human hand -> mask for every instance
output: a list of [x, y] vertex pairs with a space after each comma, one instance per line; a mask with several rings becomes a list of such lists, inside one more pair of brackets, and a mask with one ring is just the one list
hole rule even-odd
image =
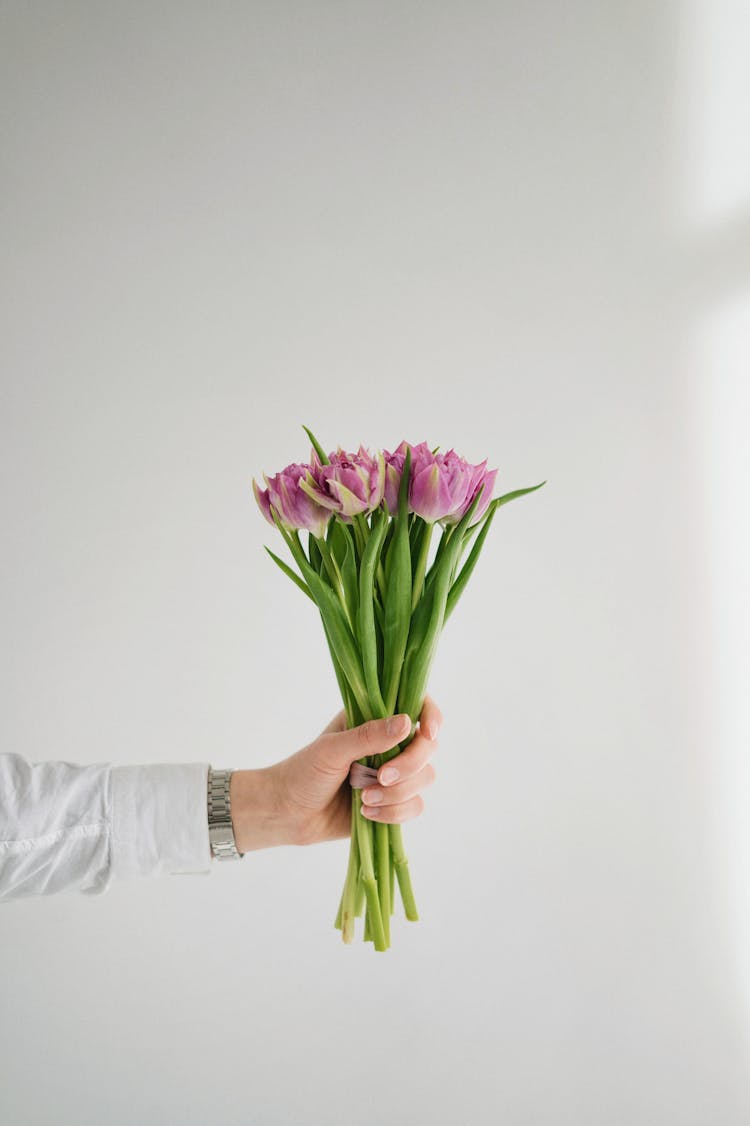
[[[386, 731], [387, 719], [373, 720], [347, 730], [346, 713], [342, 708], [315, 740], [278, 764], [256, 770], [239, 770], [232, 773], [230, 794], [235, 838], [239, 852], [284, 844], [309, 844], [348, 837], [351, 830], [351, 788], [347, 777], [352, 763], [367, 756], [386, 752], [408, 736], [410, 727], [405, 721], [403, 729], [390, 733]], [[378, 781], [362, 790], [363, 814], [374, 821], [397, 824], [421, 815], [425, 805], [420, 792], [435, 781], [435, 768], [429, 760], [438, 745], [437, 736], [444, 719], [433, 698], [426, 694], [417, 730], [408, 747], [378, 769]], [[399, 778], [391, 780], [386, 772], [397, 768]]]

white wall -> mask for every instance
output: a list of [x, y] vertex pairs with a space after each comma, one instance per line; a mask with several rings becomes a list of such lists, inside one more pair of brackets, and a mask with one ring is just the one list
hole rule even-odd
[[542, 491], [500, 511], [470, 588], [445, 632], [430, 687], [446, 718], [424, 815], [405, 828], [421, 922], [395, 921], [391, 951], [343, 945], [332, 924], [346, 868], [347, 842], [260, 852], [210, 874], [116, 885], [103, 897], [63, 896], [7, 903], [1, 915], [0, 1109], [7, 1126], [245, 1123], [274, 1126], [426, 1122], [562, 1126], [746, 1124], [750, 971], [748, 784], [747, 414], [749, 247], [745, 6], [738, 3], [68, 3], [0, 4], [2, 205], [0, 447], [1, 746], [38, 759], [263, 766], [309, 742], [341, 706], [318, 619], [262, 549], [281, 548], [253, 502], [249, 480], [309, 454], [303, 422], [329, 447], [428, 441], [500, 467], [497, 492], [549, 480]]

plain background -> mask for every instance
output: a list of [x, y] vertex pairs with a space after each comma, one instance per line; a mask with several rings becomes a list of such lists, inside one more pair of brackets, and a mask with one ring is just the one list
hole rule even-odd
[[118, 884], [102, 897], [67, 895], [7, 903], [1, 917], [0, 1109], [7, 1126], [249, 1123], [270, 1126], [435, 1122], [543, 1126], [732, 1126], [749, 1121], [750, 930], [747, 526], [750, 276], [749, 13], [745, 3], [5, 3], [0, 4], [2, 367], [0, 436], [2, 747], [38, 759], [264, 766], [309, 743], [341, 705], [317, 614], [262, 550], [284, 546], [256, 509], [250, 481], [310, 455], [303, 423], [330, 449], [427, 441], [500, 469], [495, 494], [548, 479], [543, 490], [499, 511], [473, 580], [443, 637], [429, 687], [446, 717], [424, 814], [404, 828], [421, 922], [395, 921], [390, 951], [342, 944], [332, 925], [346, 869], [347, 842], [266, 851], [203, 875]]

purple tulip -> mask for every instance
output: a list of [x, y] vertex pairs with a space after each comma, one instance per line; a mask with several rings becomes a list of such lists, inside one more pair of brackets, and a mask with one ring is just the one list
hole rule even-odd
[[413, 447], [403, 440], [394, 453], [384, 450], [386, 468], [385, 499], [391, 513], [395, 514], [397, 508], [398, 492], [406, 450], [411, 449], [411, 467], [409, 490], [409, 509], [429, 523], [441, 522], [446, 525], [457, 523], [469, 507], [480, 486], [485, 485], [472, 520], [480, 519], [490, 503], [497, 470], [486, 472], [486, 460], [479, 465], [474, 465], [458, 455], [452, 448], [445, 454], [433, 453], [424, 441]]
[[379, 452], [373, 457], [361, 444], [356, 454], [348, 453], [339, 446], [337, 452], [329, 454], [329, 464], [323, 466], [314, 448], [311, 457], [311, 470], [300, 486], [315, 503], [333, 512], [346, 523], [351, 523], [354, 516], [369, 513], [381, 504], [384, 493], [386, 468], [383, 454]]
[[446, 454], [432, 454], [424, 441], [412, 450], [414, 468], [411, 477], [409, 494], [411, 510], [430, 523], [447, 519], [464, 504], [472, 476], [471, 467], [451, 450]]
[[252, 482], [256, 500], [265, 518], [275, 526], [271, 511], [272, 507], [281, 523], [288, 530], [306, 529], [317, 539], [323, 538], [331, 515], [329, 509], [318, 504], [303, 490], [302, 483], [310, 471], [311, 466], [292, 463], [279, 473], [270, 478], [262, 474], [268, 487], [265, 491], [259, 488], [254, 478]]
[[[481, 485], [484, 485], [479, 502], [474, 510], [472, 520], [473, 524], [482, 517], [489, 507], [494, 487], [494, 479], [499, 474], [497, 470], [486, 471], [486, 457], [480, 465], [473, 465], [462, 457], [458, 457], [452, 450], [448, 450], [446, 456], [446, 463], [450, 457], [456, 465], [456, 472], [464, 472], [466, 476], [466, 492], [464, 500], [443, 519], [444, 524], [456, 524], [465, 515]], [[461, 462], [462, 470], [458, 471], [457, 464]]]
[[404, 439], [393, 453], [384, 449], [383, 454], [385, 465], [385, 482], [384, 497], [389, 513], [395, 516], [398, 506], [398, 495], [405, 457], [409, 445]]
[[468, 489], [465, 502], [457, 512], [452, 515], [448, 523], [458, 522], [469, 508], [480, 487], [484, 487], [476, 508], [471, 518], [472, 524], [477, 522], [485, 513], [491, 501], [498, 469], [486, 471], [487, 458], [482, 463], [471, 467], [473, 472], [472, 480]]

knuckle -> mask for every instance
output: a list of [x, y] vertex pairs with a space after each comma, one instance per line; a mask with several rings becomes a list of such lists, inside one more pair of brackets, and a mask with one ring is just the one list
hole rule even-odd
[[366, 747], [371, 747], [375, 741], [375, 735], [374, 724], [371, 719], [358, 727], [358, 739], [361, 744]]

